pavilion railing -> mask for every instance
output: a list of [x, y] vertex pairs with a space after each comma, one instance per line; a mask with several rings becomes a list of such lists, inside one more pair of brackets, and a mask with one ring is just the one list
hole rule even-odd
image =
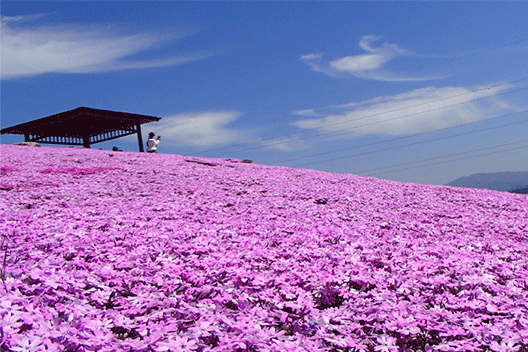
[[99, 134], [95, 136], [90, 136], [89, 140], [90, 144], [97, 143], [122, 137], [124, 136], [131, 135], [137, 133], [137, 129], [131, 129], [129, 130], [115, 130]]
[[71, 145], [83, 145], [84, 143], [83, 138], [74, 137], [60, 136], [48, 136], [33, 134], [28, 134], [25, 139], [26, 142], [34, 142], [54, 144]]
[[84, 146], [106, 141], [137, 133], [137, 127], [134, 126], [126, 129], [114, 130], [100, 133], [92, 136], [88, 135], [84, 137], [74, 136], [59, 136], [29, 133], [25, 135], [25, 142], [33, 142], [64, 145], [84, 145]]

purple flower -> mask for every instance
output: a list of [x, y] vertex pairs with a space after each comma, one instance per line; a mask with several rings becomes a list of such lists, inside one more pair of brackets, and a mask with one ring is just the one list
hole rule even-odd
[[520, 345], [516, 344], [513, 340], [505, 341], [503, 340], [500, 344], [496, 341], [492, 341], [489, 347], [491, 350], [499, 352], [512, 352], [519, 351], [521, 347]]
[[145, 352], [148, 348], [160, 351], [304, 350], [353, 349], [359, 351], [391, 352], [415, 350], [417, 341], [428, 341], [424, 351], [478, 351], [484, 346], [495, 351], [526, 349], [528, 285], [528, 261], [524, 249], [528, 204], [525, 196], [489, 191], [397, 183], [377, 179], [257, 165], [250, 166], [221, 159], [211, 160], [199, 157], [191, 164], [178, 155], [162, 155], [154, 165], [148, 155], [126, 153], [110, 158], [105, 151], [62, 148], [21, 149], [0, 144], [0, 164], [17, 170], [2, 172], [2, 184], [17, 185], [0, 190], [0, 231], [5, 233], [0, 262], [5, 259], [5, 287], [0, 283], [0, 325], [3, 343], [20, 349], [55, 350], [116, 350]]
[[374, 347], [375, 351], [386, 352], [394, 352], [398, 351], [398, 347], [396, 344], [397, 340], [395, 338], [388, 336], [384, 335], [376, 338], [378, 345]]
[[156, 351], [185, 352], [188, 351], [195, 351], [198, 347], [195, 340], [190, 339], [185, 336], [173, 336], [175, 337], [170, 337], [164, 341], [158, 342], [155, 348]]
[[42, 339], [35, 337], [28, 339], [27, 337], [23, 336], [18, 341], [18, 345], [16, 346], [11, 347], [11, 350], [15, 352], [33, 352], [42, 351]]

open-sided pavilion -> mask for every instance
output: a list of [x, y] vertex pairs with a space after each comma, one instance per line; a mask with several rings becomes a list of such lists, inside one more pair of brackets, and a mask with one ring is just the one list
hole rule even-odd
[[70, 145], [79, 145], [88, 148], [93, 144], [114, 139], [133, 134], [137, 134], [138, 138], [139, 151], [144, 152], [141, 130], [141, 125], [150, 122], [158, 121], [162, 118], [151, 116], [106, 110], [83, 107], [74, 109], [38, 119], [3, 129], [0, 132], [2, 134], [20, 134], [25, 136], [25, 142], [33, 142], [49, 144]]

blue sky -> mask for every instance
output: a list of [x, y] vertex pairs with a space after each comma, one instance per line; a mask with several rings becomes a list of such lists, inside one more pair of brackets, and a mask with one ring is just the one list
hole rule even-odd
[[[150, 130], [163, 136], [159, 152], [186, 155], [251, 159], [260, 164], [280, 165], [370, 176], [406, 182], [441, 184], [479, 172], [528, 171], [528, 2], [303, 2], [85, 1], [1, 1], [1, 128], [83, 106], [158, 116], [163, 120], [143, 126], [144, 139]], [[133, 136], [93, 145], [92, 148], [137, 150], [137, 140]], [[1, 144], [22, 142], [23, 136], [2, 135]]]

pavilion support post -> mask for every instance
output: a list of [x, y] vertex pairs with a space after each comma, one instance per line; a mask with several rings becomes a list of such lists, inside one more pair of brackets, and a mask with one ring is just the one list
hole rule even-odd
[[83, 147], [86, 148], [90, 148], [90, 145], [89, 136], [83, 136]]
[[29, 142], [30, 135], [29, 132], [25, 132], [24, 134], [25, 142]]
[[138, 137], [139, 151], [140, 152], [144, 152], [142, 136], [141, 131], [141, 124], [137, 122], [136, 127]]

